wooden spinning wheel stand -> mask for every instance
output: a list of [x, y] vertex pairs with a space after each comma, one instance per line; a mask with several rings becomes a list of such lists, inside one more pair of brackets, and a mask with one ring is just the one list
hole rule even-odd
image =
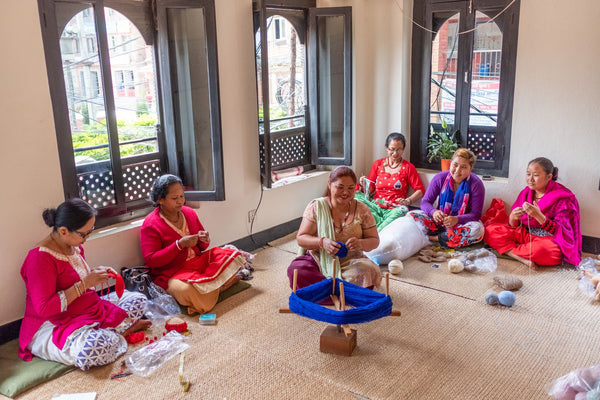
[[[320, 350], [321, 352], [347, 356], [351, 355], [357, 344], [357, 333], [356, 329], [351, 329], [347, 323], [342, 325], [328, 325], [320, 335]], [[334, 264], [332, 292], [330, 296], [336, 310], [341, 311], [346, 310], [343, 282], [339, 282], [340, 297], [335, 296], [335, 285], [336, 267], [340, 260], [336, 256]], [[389, 273], [385, 274], [385, 294], [389, 297]], [[297, 286], [297, 270], [294, 270], [292, 290], [295, 294]], [[401, 316], [400, 311], [393, 310], [389, 316]], [[279, 313], [291, 313], [291, 310], [284, 308], [280, 308]]]

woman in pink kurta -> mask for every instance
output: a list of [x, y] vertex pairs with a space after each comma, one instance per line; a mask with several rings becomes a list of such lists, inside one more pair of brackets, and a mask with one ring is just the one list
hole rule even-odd
[[493, 223], [486, 226], [484, 240], [488, 244], [502, 254], [506, 254], [535, 269], [539, 265], [557, 265], [563, 262], [573, 265], [578, 265], [581, 260], [582, 242], [579, 207], [577, 200], [574, 194], [564, 186], [556, 182], [558, 170], [548, 158], [540, 157], [533, 160], [528, 164], [526, 181], [528, 186], [521, 191], [512, 207], [507, 223]]
[[116, 272], [110, 267], [98, 267], [92, 270], [85, 261], [82, 245], [94, 229], [96, 211], [81, 199], [75, 198], [66, 201], [56, 209], [46, 209], [43, 214], [44, 222], [54, 230], [28, 253], [21, 269], [21, 274], [27, 289], [26, 308], [20, 331], [19, 356], [27, 362], [34, 356], [76, 366], [84, 370], [114, 361], [127, 347], [124, 335], [147, 327], [151, 322], [139, 320], [144, 315], [145, 297], [141, 294], [125, 293], [117, 305], [98, 296], [93, 287], [107, 283], [109, 271]]
[[154, 182], [150, 197], [157, 207], [145, 219], [141, 229], [140, 238], [142, 252], [146, 265], [151, 268], [151, 273], [155, 283], [163, 288], [181, 304], [187, 306], [190, 313], [204, 313], [213, 308], [217, 301], [219, 293], [232, 285], [242, 278], [237, 273], [244, 264], [245, 260], [241, 253], [235, 249], [215, 247], [208, 249], [210, 242], [209, 235], [200, 222], [195, 211], [189, 207], [184, 206], [185, 198], [182, 182], [179, 177], [168, 174], [160, 177]]

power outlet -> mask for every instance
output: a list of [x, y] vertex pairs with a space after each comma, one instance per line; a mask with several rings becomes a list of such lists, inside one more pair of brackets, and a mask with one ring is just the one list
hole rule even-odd
[[256, 209], [255, 209], [248, 211], [248, 223], [252, 223], [253, 219], [254, 220], [256, 213]]

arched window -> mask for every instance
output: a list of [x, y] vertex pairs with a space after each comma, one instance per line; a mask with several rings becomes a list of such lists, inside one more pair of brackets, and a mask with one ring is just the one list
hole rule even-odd
[[98, 209], [97, 227], [146, 215], [152, 206], [147, 196], [156, 176], [168, 172], [181, 176], [186, 188], [186, 197], [191, 200], [224, 200], [224, 194], [217, 68], [214, 0], [181, 0], [175, 3], [165, 0], [38, 0], [61, 167], [65, 198], [80, 197]]
[[443, 131], [459, 139], [461, 146], [469, 148], [477, 155], [476, 172], [508, 177], [508, 167], [512, 113], [512, 100], [518, 30], [519, 0], [514, 1], [508, 8], [509, 0], [491, 2], [487, 0], [451, 1], [426, 0], [415, 2], [415, 20], [427, 29], [414, 25], [413, 32], [411, 138], [411, 154], [417, 158], [412, 160], [417, 166], [436, 169], [440, 166], [427, 160], [427, 141], [433, 133]]

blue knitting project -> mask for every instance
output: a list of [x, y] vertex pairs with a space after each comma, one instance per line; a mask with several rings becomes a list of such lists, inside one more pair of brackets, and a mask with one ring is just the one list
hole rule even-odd
[[344, 282], [345, 303], [355, 307], [342, 311], [334, 310], [315, 303], [329, 298], [332, 292], [333, 280], [329, 278], [300, 289], [290, 295], [289, 302], [289, 309], [296, 314], [312, 319], [337, 325], [363, 323], [391, 315], [393, 304], [390, 297], [384, 294], [349, 283], [336, 278], [335, 293], [339, 298], [339, 283]]

